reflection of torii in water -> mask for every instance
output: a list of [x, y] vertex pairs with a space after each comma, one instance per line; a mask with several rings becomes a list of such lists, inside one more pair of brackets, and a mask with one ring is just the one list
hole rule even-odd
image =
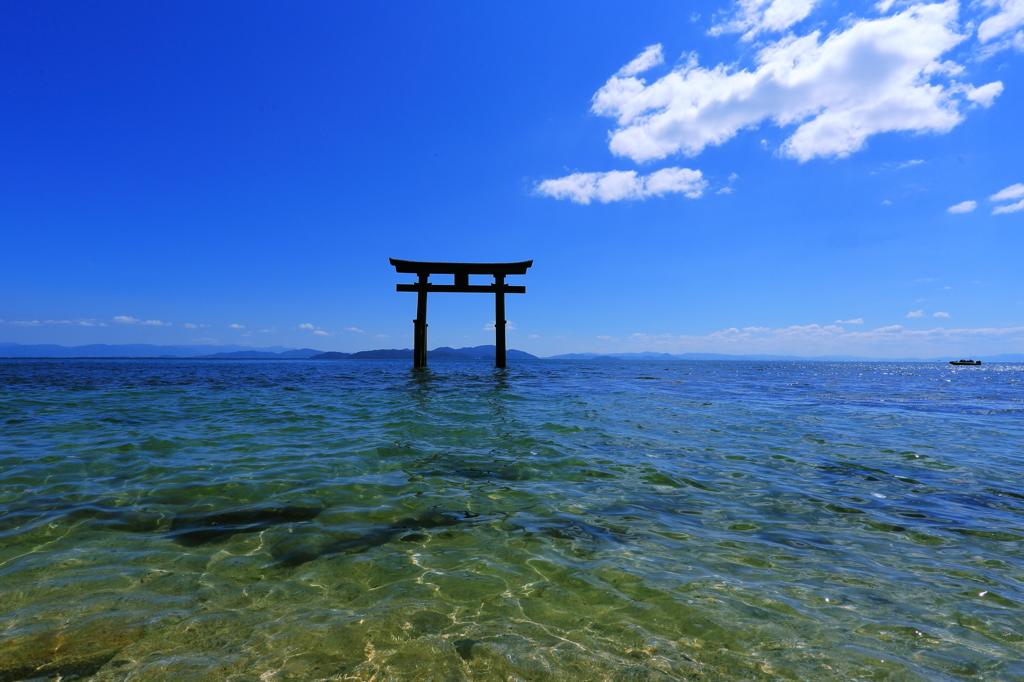
[[[506, 330], [504, 293], [525, 293], [525, 286], [511, 286], [504, 283], [505, 276], [523, 274], [533, 265], [533, 260], [514, 263], [450, 263], [409, 261], [390, 258], [398, 273], [412, 273], [418, 275], [418, 282], [414, 284], [398, 284], [396, 290], [400, 292], [418, 292], [417, 317], [414, 321], [414, 367], [425, 367], [427, 363], [427, 326], [426, 317], [428, 292], [478, 292], [495, 294], [495, 321], [496, 345], [495, 367], [506, 368]], [[454, 274], [454, 285], [431, 284], [427, 280], [431, 274]], [[469, 275], [492, 275], [495, 283], [486, 285], [469, 285]]]

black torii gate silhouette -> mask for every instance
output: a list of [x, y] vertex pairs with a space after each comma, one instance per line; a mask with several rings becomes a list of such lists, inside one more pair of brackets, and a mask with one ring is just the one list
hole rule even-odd
[[[495, 293], [495, 323], [496, 345], [495, 367], [506, 368], [506, 328], [504, 294], [526, 293], [526, 286], [513, 286], [505, 284], [504, 280], [507, 275], [522, 275], [533, 264], [532, 260], [513, 263], [454, 263], [409, 261], [389, 258], [398, 273], [411, 273], [419, 276], [415, 284], [398, 284], [396, 290], [400, 292], [414, 292], [418, 293], [417, 316], [414, 322], [414, 367], [425, 367], [427, 363], [427, 292]], [[454, 285], [430, 284], [428, 279], [431, 274], [454, 274]], [[469, 285], [469, 275], [492, 275], [495, 283], [486, 285]]]

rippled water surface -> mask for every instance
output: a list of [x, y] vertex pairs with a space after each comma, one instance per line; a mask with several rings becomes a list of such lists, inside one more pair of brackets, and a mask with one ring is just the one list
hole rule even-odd
[[1024, 365], [945, 366], [921, 363], [821, 363], [526, 361], [500, 371], [481, 363], [434, 362], [425, 372], [394, 361], [23, 360], [0, 362], [0, 680], [900, 680], [1024, 680]]

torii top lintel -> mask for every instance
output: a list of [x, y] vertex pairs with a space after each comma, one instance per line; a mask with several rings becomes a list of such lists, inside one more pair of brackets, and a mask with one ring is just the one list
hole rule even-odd
[[390, 258], [390, 262], [396, 269], [397, 273], [432, 274], [476, 275], [518, 275], [525, 274], [527, 269], [533, 265], [533, 260], [511, 263], [461, 263], [439, 262], [425, 262], [402, 260]]

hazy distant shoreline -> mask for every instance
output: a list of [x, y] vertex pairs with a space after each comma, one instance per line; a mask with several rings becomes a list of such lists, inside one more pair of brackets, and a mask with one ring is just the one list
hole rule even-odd
[[[255, 348], [234, 345], [212, 346], [166, 346], [147, 344], [96, 344], [81, 346], [63, 346], [52, 344], [32, 344], [0, 343], [0, 359], [228, 359], [251, 360], [255, 359], [390, 360], [412, 360], [412, 349], [377, 349], [350, 353], [281, 347]], [[929, 362], [946, 362], [959, 356], [944, 356], [933, 358], [878, 358], [840, 355], [806, 356], [756, 354], [738, 355], [711, 353], [692, 353], [674, 354], [649, 352], [635, 353], [573, 353], [542, 357], [535, 356], [524, 351], [508, 349], [508, 359], [513, 360], [680, 360], [756, 361]], [[494, 345], [460, 348], [441, 347], [428, 351], [431, 357], [439, 359], [474, 361], [494, 359]], [[985, 362], [1024, 362], [1024, 354], [1002, 354], [987, 356], [975, 356], [971, 358]]]

